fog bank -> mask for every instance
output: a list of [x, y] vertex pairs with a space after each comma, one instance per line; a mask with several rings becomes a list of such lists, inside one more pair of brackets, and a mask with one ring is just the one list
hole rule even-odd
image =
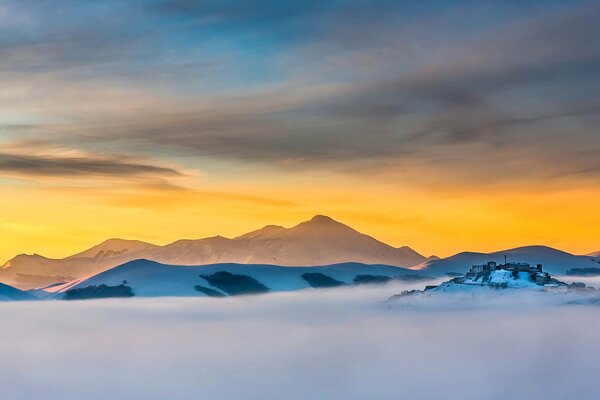
[[525, 307], [509, 303], [490, 307], [403, 307], [390, 309], [374, 303], [411, 286], [380, 287], [287, 293], [228, 299], [186, 298], [132, 299], [71, 302], [37, 302], [0, 304], [1, 339], [0, 344], [0, 387], [2, 399], [303, 399], [391, 399], [414, 398], [447, 399], [594, 399], [598, 394], [600, 308], [589, 306], [561, 306], [530, 303]]

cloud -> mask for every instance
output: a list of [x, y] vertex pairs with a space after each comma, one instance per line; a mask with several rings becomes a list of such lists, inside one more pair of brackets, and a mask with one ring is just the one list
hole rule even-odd
[[108, 157], [89, 154], [81, 155], [31, 154], [20, 154], [0, 151], [0, 174], [7, 175], [15, 175], [29, 177], [40, 177], [44, 176], [57, 177], [92, 177], [96, 176], [127, 177], [152, 176], [165, 178], [182, 176], [180, 172], [172, 168], [155, 165], [122, 157], [112, 156]]
[[[17, 136], [26, 131], [30, 137], [49, 136], [58, 143], [136, 153], [187, 157], [191, 160], [215, 160], [234, 164], [249, 163], [292, 171], [325, 170], [347, 173], [393, 174], [429, 184], [458, 183], [492, 184], [509, 180], [564, 179], [568, 176], [586, 180], [597, 178], [598, 161], [591, 150], [600, 148], [597, 126], [600, 53], [594, 41], [600, 32], [596, 22], [600, 9], [590, 1], [568, 5], [527, 2], [516, 7], [509, 3], [412, 5], [401, 2], [287, 2], [255, 1], [199, 2], [176, 0], [133, 3], [108, 3], [91, 7], [79, 1], [63, 3], [48, 12], [65, 12], [65, 24], [55, 24], [35, 2], [9, 3], [29, 35], [8, 34], [0, 44], [0, 73], [7, 78], [3, 106], [13, 114], [27, 116], [0, 131]], [[488, 163], [495, 167], [484, 167], [487, 175], [471, 167]]]

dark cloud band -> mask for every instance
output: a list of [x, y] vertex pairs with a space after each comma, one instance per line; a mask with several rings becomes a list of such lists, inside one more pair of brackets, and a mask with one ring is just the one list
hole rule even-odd
[[59, 157], [45, 156], [36, 156], [16, 154], [0, 153], [0, 173], [13, 174], [29, 176], [53, 176], [74, 177], [96, 175], [120, 177], [152, 176], [171, 177], [180, 176], [179, 172], [173, 169], [131, 161], [123, 161], [112, 158]]

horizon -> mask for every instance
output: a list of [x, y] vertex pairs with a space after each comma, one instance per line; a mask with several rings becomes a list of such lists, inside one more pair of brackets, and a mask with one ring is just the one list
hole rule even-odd
[[0, 0], [0, 79], [0, 238], [0, 261], [25, 252], [60, 257], [112, 237], [125, 237], [160, 244], [186, 237], [235, 236], [267, 224], [289, 226], [317, 214], [326, 214], [395, 247], [407, 245], [423, 254], [447, 256], [469, 249], [483, 252], [538, 243], [577, 254], [598, 251], [600, 188], [599, 127], [600, 55], [596, 41], [600, 8], [594, 1], [501, 2], [435, 1], [427, 4], [384, 0], [341, 2], [252, 0], [248, 1], [129, 0], [92, 3], [81, 0], [48, 2]]

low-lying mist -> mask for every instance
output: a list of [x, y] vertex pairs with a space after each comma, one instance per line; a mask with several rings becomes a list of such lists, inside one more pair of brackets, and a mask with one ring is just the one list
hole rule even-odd
[[423, 288], [421, 284], [306, 291], [224, 299], [198, 298], [167, 298], [64, 302], [55, 301], [0, 304], [0, 398], [5, 399], [262, 399], [408, 399], [595, 399], [600, 389], [598, 378], [600, 371], [600, 308], [593, 306], [559, 305], [553, 302], [497, 300], [488, 307], [471, 307], [478, 300], [440, 301], [429, 307], [395, 306], [391, 308], [380, 303], [391, 295], [413, 287]]

